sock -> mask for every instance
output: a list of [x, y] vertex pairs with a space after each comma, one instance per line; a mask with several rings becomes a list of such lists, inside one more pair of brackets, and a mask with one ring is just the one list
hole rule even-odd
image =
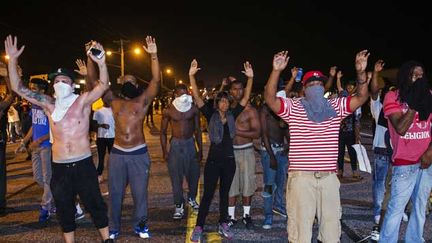
[[231, 218], [231, 219], [235, 219], [235, 206], [229, 206], [228, 209], [228, 213]]
[[250, 215], [250, 206], [243, 206], [243, 217], [246, 217], [246, 215]]
[[76, 203], [76, 208], [77, 214], [82, 214], [83, 212], [81, 208], [79, 202], [77, 205]]

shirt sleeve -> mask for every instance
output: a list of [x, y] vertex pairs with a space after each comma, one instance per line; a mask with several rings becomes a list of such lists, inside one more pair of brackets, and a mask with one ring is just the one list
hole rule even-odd
[[208, 123], [209, 122], [214, 111], [214, 107], [213, 109], [208, 102], [206, 103], [201, 107], [199, 109], [206, 119]]
[[288, 98], [285, 98], [279, 97], [280, 103], [280, 109], [278, 113], [276, 114], [284, 120], [287, 120], [289, 116], [291, 113], [292, 103], [292, 99]]
[[246, 108], [240, 104], [237, 104], [236, 107], [231, 110], [232, 113], [235, 119], [236, 118], [240, 115], [240, 113]]
[[391, 91], [387, 93], [384, 99], [384, 107], [383, 105], [384, 113], [385, 117], [388, 118], [388, 116], [394, 113], [401, 112], [403, 112], [402, 107], [399, 101], [397, 100], [397, 96], [396, 92], [392, 91]]
[[341, 97], [330, 100], [335, 109], [337, 113], [340, 117], [344, 118], [351, 114], [352, 112], [350, 108], [350, 103], [352, 96], [347, 96], [349, 97]]

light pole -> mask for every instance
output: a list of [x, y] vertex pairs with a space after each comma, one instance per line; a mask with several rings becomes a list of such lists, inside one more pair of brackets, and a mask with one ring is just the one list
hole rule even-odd
[[115, 43], [120, 45], [120, 49], [121, 63], [120, 65], [121, 69], [121, 76], [124, 76], [124, 45], [122, 44], [127, 43], [131, 41], [127, 40], [119, 39], [121, 40], [112, 41]]

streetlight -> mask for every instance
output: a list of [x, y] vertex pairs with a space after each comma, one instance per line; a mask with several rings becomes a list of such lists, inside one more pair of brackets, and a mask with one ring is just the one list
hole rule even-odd
[[[131, 41], [121, 39], [117, 41], [112, 41], [120, 45], [120, 49], [118, 52], [109, 50], [106, 51], [107, 56], [111, 56], [113, 54], [119, 54], [121, 59], [120, 62], [121, 76], [124, 76], [124, 56], [125, 52], [124, 49], [124, 45], [125, 43], [129, 43]], [[133, 51], [136, 55], [140, 55], [141, 53], [141, 49], [138, 47], [137, 47], [133, 49]]]
[[[173, 74], [173, 70], [170, 68], [166, 68], [165, 71], [166, 74], [171, 75]], [[161, 87], [163, 87], [163, 70], [160, 71], [161, 83]]]

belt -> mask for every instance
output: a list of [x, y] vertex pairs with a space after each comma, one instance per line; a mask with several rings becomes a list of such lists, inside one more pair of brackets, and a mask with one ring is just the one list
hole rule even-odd
[[289, 173], [300, 175], [312, 176], [317, 179], [325, 178], [326, 177], [332, 174], [336, 174], [335, 173], [334, 171], [290, 171]]

